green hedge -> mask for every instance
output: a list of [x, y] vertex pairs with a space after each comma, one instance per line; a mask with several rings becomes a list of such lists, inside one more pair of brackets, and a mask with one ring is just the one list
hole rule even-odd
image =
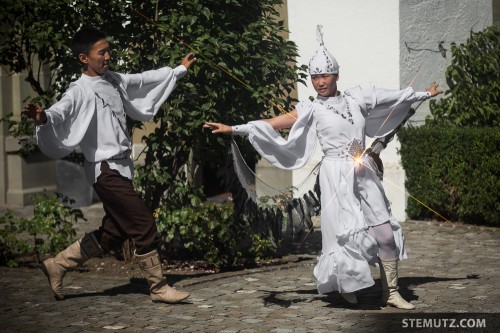
[[500, 202], [499, 198], [500, 180], [500, 132], [498, 128], [492, 127], [476, 128], [468, 127], [456, 128], [440, 126], [432, 127], [423, 126], [418, 128], [410, 127], [402, 129], [398, 134], [401, 145], [400, 152], [403, 166], [406, 173], [406, 190], [412, 196], [408, 199], [407, 210], [408, 216], [413, 219], [437, 219], [442, 220], [441, 215], [448, 220], [475, 224], [500, 225]]

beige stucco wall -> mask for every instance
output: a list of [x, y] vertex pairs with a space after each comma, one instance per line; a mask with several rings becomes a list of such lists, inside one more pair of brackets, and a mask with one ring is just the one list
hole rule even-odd
[[[40, 154], [33, 156], [28, 159], [24, 159], [17, 155], [7, 153], [19, 149], [17, 140], [8, 136], [6, 123], [2, 122], [0, 128], [0, 154], [1, 158], [0, 169], [0, 206], [12, 207], [25, 205], [31, 203], [30, 197], [34, 194], [40, 193], [44, 191], [55, 191], [56, 187], [55, 170], [55, 163], [49, 159]], [[31, 89], [30, 85], [26, 82], [24, 74], [13, 74], [11, 75], [2, 69], [0, 72], [0, 117], [4, 117], [10, 113], [14, 113], [14, 120], [20, 121], [20, 114], [23, 102], [28, 96], [36, 96], [35, 92]]]
[[[5, 150], [5, 137], [7, 130], [7, 126], [4, 122], [0, 122], [0, 205], [5, 205], [6, 201], [7, 175], [7, 158]], [[0, 118], [3, 118], [6, 112], [4, 111], [9, 107], [9, 102], [3, 98], [3, 93], [5, 86], [4, 71], [0, 69]]]
[[500, 0], [494, 0], [492, 1], [493, 15], [493, 23], [496, 27], [500, 27]]
[[[281, 189], [286, 189], [290, 187], [293, 182], [293, 172], [289, 170], [285, 170], [279, 169], [273, 166], [265, 160], [261, 159], [257, 164], [255, 168], [256, 176], [266, 183], [276, 188]], [[279, 20], [284, 20], [284, 26], [287, 30], [289, 22], [288, 15], [288, 1], [285, 0], [283, 6], [277, 6], [276, 8], [279, 14]], [[261, 187], [259, 182], [257, 182], [256, 185], [258, 193], [265, 193], [265, 189]], [[291, 93], [293, 98], [297, 98], [297, 91], [296, 89]], [[288, 39], [290, 38], [289, 33], [287, 32], [283, 34], [283, 38]]]

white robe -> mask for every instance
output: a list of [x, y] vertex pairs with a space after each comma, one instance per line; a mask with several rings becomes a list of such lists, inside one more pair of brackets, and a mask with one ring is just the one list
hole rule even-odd
[[[111, 168], [117, 170], [125, 177], [132, 179], [133, 175], [133, 163], [129, 157], [121, 159], [111, 159], [118, 154], [130, 155], [131, 143], [126, 130], [124, 112], [134, 120], [142, 121], [151, 120], [176, 86], [177, 80], [183, 77], [187, 71], [182, 64], [174, 69], [166, 67], [137, 74], [122, 74], [108, 71], [101, 76], [91, 77], [84, 74], [77, 80], [71, 84], [60, 100], [46, 110], [47, 118], [47, 123], [37, 127], [36, 133], [38, 146], [44, 154], [54, 159], [61, 158], [72, 152], [79, 144], [86, 161], [85, 168], [89, 184], [94, 184], [100, 173], [100, 165], [101, 161], [107, 161]], [[112, 111], [105, 107], [105, 102], [95, 95], [101, 93], [96, 88], [98, 84], [102, 85], [112, 83], [111, 89], [115, 89], [113, 99], [121, 99], [120, 105]]]
[[358, 165], [352, 155], [363, 151], [366, 134], [375, 137], [385, 136], [395, 129], [405, 117], [412, 103], [429, 98], [429, 93], [415, 92], [410, 88], [398, 91], [374, 89], [363, 92], [359, 86], [346, 91], [344, 96], [326, 98], [318, 96], [315, 100], [302, 102], [297, 105], [298, 117], [286, 140], [265, 121], [254, 121], [244, 125], [237, 126], [237, 132], [248, 134], [250, 142], [260, 155], [272, 164], [283, 169], [295, 169], [304, 166], [313, 154], [318, 140], [324, 155], [320, 171], [322, 252], [314, 269], [314, 273], [319, 293], [327, 293], [332, 291], [351, 292], [374, 285], [368, 264], [376, 265], [378, 249], [375, 239], [367, 233], [367, 228], [390, 221], [398, 248], [400, 259], [405, 259], [404, 239], [401, 228], [390, 212], [390, 206], [380, 181], [373, 171], [364, 165], [370, 165], [371, 159], [365, 156]]

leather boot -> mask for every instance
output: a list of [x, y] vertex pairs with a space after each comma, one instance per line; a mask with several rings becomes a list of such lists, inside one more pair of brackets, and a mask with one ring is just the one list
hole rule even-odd
[[340, 293], [340, 294], [343, 298], [345, 300], [349, 303], [352, 304], [357, 304], [358, 302], [355, 292], [352, 292], [348, 293]]
[[190, 296], [189, 293], [176, 290], [168, 285], [166, 280], [163, 275], [160, 258], [158, 252], [155, 250], [143, 255], [135, 254], [138, 264], [143, 275], [150, 287], [150, 295], [153, 302], [178, 303]]
[[380, 271], [383, 293], [383, 304], [392, 306], [401, 309], [413, 309], [416, 307], [414, 305], [404, 300], [398, 292], [398, 263], [399, 259], [387, 260], [380, 260]]
[[99, 244], [93, 233], [89, 233], [69, 246], [69, 247], [57, 254], [54, 258], [50, 258], [44, 261], [41, 267], [48, 280], [56, 300], [63, 300], [64, 296], [62, 292], [62, 284], [64, 276], [69, 268], [79, 266], [92, 257], [97, 256], [103, 253], [102, 249]]

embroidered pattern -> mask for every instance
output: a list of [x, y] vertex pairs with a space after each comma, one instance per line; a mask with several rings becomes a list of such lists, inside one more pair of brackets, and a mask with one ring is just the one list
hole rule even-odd
[[322, 26], [318, 24], [317, 29], [317, 39], [320, 46], [317, 50], [314, 55], [310, 60], [309, 65], [309, 72], [311, 75], [322, 74], [336, 74], [339, 72], [339, 68], [338, 64], [336, 60], [328, 51], [324, 45], [323, 35], [322, 30]]
[[[326, 53], [324, 49], [320, 50], [323, 54], [324, 61], [326, 62], [326, 66], [325, 68], [313, 67], [315, 68], [310, 67], [313, 66], [312, 61], [310, 62], [310, 66], [309, 70], [311, 75], [320, 74], [325, 74], [334, 73], [336, 72], [335, 67], [327, 53]], [[315, 57], [318, 57], [318, 54], [316, 54]]]
[[355, 159], [358, 159], [363, 154], [364, 150], [364, 146], [363, 141], [358, 139], [354, 139], [354, 140], [350, 142], [348, 152], [349, 155]]
[[108, 101], [96, 92], [94, 91], [96, 96], [102, 103], [102, 108], [110, 111], [112, 115], [117, 121], [122, 130], [128, 139], [130, 140], [130, 134], [126, 122], [126, 117], [122, 100], [123, 99], [121, 93], [120, 89], [118, 87], [119, 83], [114, 79], [105, 74], [104, 73], [103, 80], [109, 84], [101, 83], [101, 90], [105, 91], [104, 96], [110, 99]]
[[352, 159], [357, 160], [364, 154], [365, 150], [364, 141], [359, 139], [353, 139], [352, 141], [339, 147], [336, 147], [336, 155], [341, 158]]
[[337, 109], [331, 104], [326, 104], [322, 101], [316, 101], [321, 105], [325, 106], [326, 109], [332, 111], [337, 114], [341, 116], [342, 118], [346, 120], [352, 125], [354, 125], [354, 121], [352, 118], [352, 113], [350, 109], [349, 103], [345, 97], [342, 97], [342, 99], [345, 103], [347, 108], [347, 112], [341, 112]]

